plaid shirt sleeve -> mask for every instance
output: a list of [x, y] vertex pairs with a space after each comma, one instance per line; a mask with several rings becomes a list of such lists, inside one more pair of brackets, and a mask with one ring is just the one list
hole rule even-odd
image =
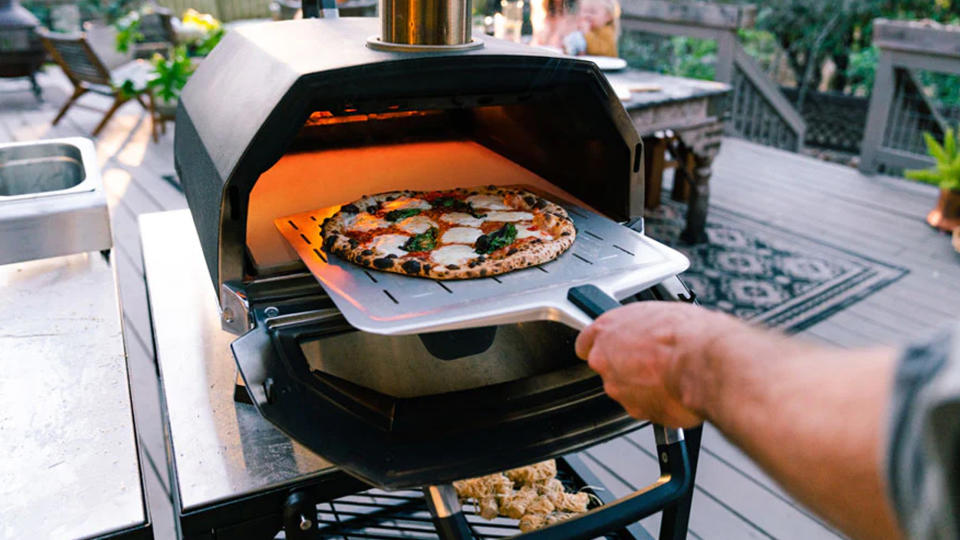
[[960, 538], [960, 410], [960, 323], [937, 332], [929, 339], [908, 347], [901, 356], [895, 377], [886, 460], [887, 472], [893, 502], [902, 529], [913, 539]]

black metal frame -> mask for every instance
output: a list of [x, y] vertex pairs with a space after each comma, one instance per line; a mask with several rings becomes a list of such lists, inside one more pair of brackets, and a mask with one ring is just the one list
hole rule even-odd
[[[185, 539], [213, 540], [219, 538], [228, 538], [240, 540], [263, 540], [274, 537], [278, 531], [285, 530], [287, 538], [292, 540], [311, 539], [328, 536], [316, 528], [317, 520], [310, 520], [310, 509], [319, 504], [331, 502], [340, 497], [364, 491], [369, 487], [335, 468], [327, 473], [237, 499], [227, 501], [178, 515], [180, 532]], [[573, 484], [587, 489], [606, 505], [616, 500], [576, 453], [558, 459], [558, 470], [568, 470]], [[686, 495], [664, 508], [658, 539], [663, 540], [681, 540], [686, 538], [692, 488]], [[634, 522], [619, 528], [612, 527], [606, 532], [622, 540], [653, 540], [653, 536], [638, 523]], [[700, 441], [700, 428], [686, 431], [687, 450], [691, 465], [691, 474], [695, 473]], [[314, 522], [303, 531], [304, 518]], [[468, 526], [467, 530], [473, 532], [473, 526]]]
[[[303, 325], [283, 325], [270, 331], [253, 331], [235, 342], [233, 348], [248, 391], [260, 413], [283, 430], [295, 432], [303, 444], [375, 484], [394, 488], [448, 481], [573, 452], [641, 427], [602, 393], [602, 386], [583, 389], [582, 397], [608, 414], [613, 406], [617, 418], [608, 432], [576, 441], [543, 441], [548, 436], [539, 430], [524, 438], [530, 424], [516, 424], [516, 437], [500, 437], [511, 442], [508, 449], [486, 451], [474, 461], [455, 460], [444, 462], [443, 455], [461, 455], [448, 433], [437, 443], [444, 452], [427, 455], [415, 466], [426, 470], [393, 476], [369, 468], [369, 464], [398, 460], [409, 467], [411, 462], [405, 453], [422, 452], [433, 443], [424, 440], [422, 430], [414, 430], [414, 437], [399, 437], [349, 412], [350, 391], [362, 390], [342, 381], [332, 385], [318, 385], [316, 375], [296, 367], [298, 362], [305, 366], [298, 343], [307, 334], [315, 335], [318, 330], [315, 323]], [[635, 522], [662, 509], [660, 539], [685, 538], [700, 444], [700, 429], [688, 430], [685, 439], [669, 439], [669, 431], [656, 427], [662, 477], [650, 487], [616, 502], [599, 493], [605, 505], [576, 519], [527, 534], [523, 538], [587, 538], [616, 530], [640, 539], [649, 537]], [[256, 497], [259, 501], [238, 501], [246, 508], [230, 511], [238, 502], [225, 503], [223, 510], [235, 516], [249, 517], [254, 506], [265, 504], [274, 509], [256, 520], [246, 520], [240, 530], [269, 530], [281, 520], [291, 538], [310, 538], [312, 528], [299, 529], [307, 519], [302, 507], [364, 489], [366, 485], [337, 470], [294, 487], [280, 488]], [[675, 277], [636, 296], [638, 300], [667, 300], [693, 302], [695, 297]], [[436, 520], [437, 529], [442, 538], [462, 538], [469, 529], [460, 514]], [[301, 311], [305, 302], [320, 310], [330, 301], [320, 293], [290, 299], [292, 312]], [[578, 300], [586, 311], [594, 315], [614, 306], [612, 298], [589, 297]], [[329, 306], [323, 332], [351, 331], [334, 308]], [[574, 456], [566, 464], [581, 477], [590, 473]], [[578, 416], [552, 403], [547, 412], [560, 413], [566, 423]], [[271, 317], [255, 309], [258, 326], [269, 329]], [[491, 440], [471, 428], [468, 440]], [[351, 455], [350, 449], [363, 447], [366, 453], [361, 459]], [[320, 419], [325, 427], [322, 439], [315, 427]], [[494, 430], [500, 435], [509, 430], [498, 424]], [[596, 419], [588, 409], [578, 417]], [[192, 515], [194, 523], [208, 521]], [[324, 446], [323, 439], [337, 441]], [[319, 394], [309, 390], [324, 387]], [[560, 396], [560, 401], [569, 401], [569, 396]], [[400, 445], [400, 454], [390, 453]], [[584, 484], [595, 484], [595, 477]], [[212, 508], [199, 513], [206, 516]]]
[[[292, 438], [371, 485], [394, 489], [449, 482], [463, 477], [476, 476], [573, 452], [637, 429], [640, 425], [604, 394], [601, 380], [577, 359], [559, 375], [553, 374], [476, 389], [411, 399], [392, 398], [325, 374], [312, 373], [299, 343], [310, 339], [353, 330], [331, 304], [323, 294], [289, 300], [252, 306], [257, 322], [256, 327], [231, 345], [245, 386], [260, 414]], [[315, 320], [297, 321], [298, 313], [328, 313]], [[477, 452], [477, 440], [484, 440], [484, 452]], [[477, 419], [467, 424], [463, 418]], [[355, 451], [364, 448], [362, 457]]]

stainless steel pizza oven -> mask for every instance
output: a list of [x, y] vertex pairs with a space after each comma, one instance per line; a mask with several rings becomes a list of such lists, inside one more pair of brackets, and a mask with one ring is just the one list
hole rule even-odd
[[[641, 141], [612, 89], [594, 64], [503, 41], [469, 35], [469, 25], [453, 25], [456, 32], [402, 33], [396, 20], [319, 18], [238, 27], [201, 64], [185, 89], [177, 111], [175, 166], [185, 191], [221, 307], [224, 329], [243, 335], [232, 346], [251, 397], [263, 415], [310, 448], [368, 482], [386, 487], [421, 486], [486, 473], [565, 453], [623, 433], [638, 425], [603, 394], [601, 381], [574, 355], [575, 330], [556, 321], [542, 320], [409, 335], [382, 335], [353, 328], [274, 226], [277, 217], [343, 204], [363, 195], [397, 189], [430, 190], [457, 186], [522, 184], [618, 221], [641, 226], [643, 191]], [[450, 294], [445, 285], [435, 282], [431, 294]], [[386, 13], [407, 14], [397, 0]]]

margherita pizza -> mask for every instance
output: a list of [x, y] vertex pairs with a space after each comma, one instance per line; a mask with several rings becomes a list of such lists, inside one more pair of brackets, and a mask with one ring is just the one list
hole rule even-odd
[[545, 263], [557, 257], [573, 244], [576, 232], [573, 222], [562, 207], [528, 191], [515, 188], [488, 186], [487, 187], [426, 192], [397, 191], [368, 196], [345, 206], [323, 223], [322, 232], [325, 250], [356, 264], [380, 270], [436, 279], [465, 279], [491, 276]]

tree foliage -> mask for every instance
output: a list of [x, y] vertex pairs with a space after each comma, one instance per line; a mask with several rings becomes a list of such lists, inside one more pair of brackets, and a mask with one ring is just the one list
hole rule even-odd
[[871, 68], [875, 61], [875, 52], [871, 51], [872, 21], [877, 18], [919, 20], [928, 19], [945, 23], [960, 22], [960, 0], [779, 0], [758, 5], [757, 27], [773, 33], [786, 54], [787, 61], [800, 80], [804, 73], [811, 72], [812, 78], [806, 82], [811, 87], [819, 87], [821, 75], [819, 68], [829, 57], [839, 69], [828, 85], [832, 90], [846, 91], [851, 84], [860, 84], [873, 77]]

